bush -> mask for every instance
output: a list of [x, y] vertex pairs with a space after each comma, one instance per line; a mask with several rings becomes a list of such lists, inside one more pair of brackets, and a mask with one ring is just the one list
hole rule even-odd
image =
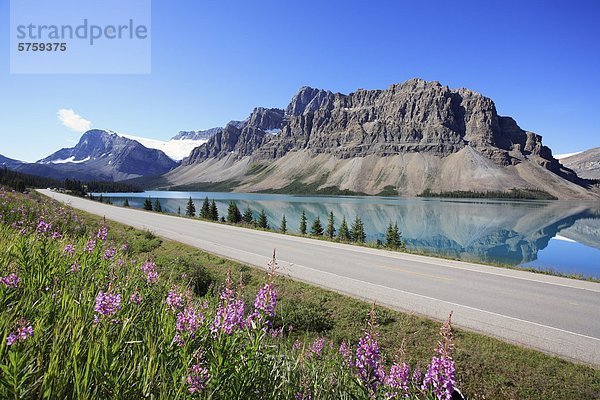
[[323, 334], [333, 328], [333, 319], [328, 311], [318, 303], [293, 300], [281, 300], [280, 311], [277, 316], [275, 322], [275, 327], [279, 328], [283, 326], [289, 327], [291, 326], [294, 331], [309, 332]]

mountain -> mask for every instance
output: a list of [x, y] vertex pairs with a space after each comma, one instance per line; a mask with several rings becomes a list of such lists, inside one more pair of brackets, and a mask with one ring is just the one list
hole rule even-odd
[[471, 190], [494, 191], [516, 188], [532, 188], [544, 190], [559, 198], [588, 198], [597, 196], [580, 185], [583, 181], [571, 170], [564, 167], [553, 157], [550, 149], [542, 144], [541, 136], [521, 129], [512, 118], [498, 115], [493, 100], [467, 89], [451, 89], [436, 82], [412, 79], [384, 90], [359, 90], [348, 95], [307, 87], [301, 88], [285, 109], [269, 108], [255, 108], [249, 117], [241, 123], [227, 125], [182, 161], [182, 165], [164, 176], [168, 185], [228, 189], [243, 191], [315, 192], [320, 193], [353, 192], [372, 194], [416, 195], [428, 189], [435, 191]]
[[561, 163], [566, 167], [575, 171], [580, 177], [588, 179], [600, 179], [600, 147], [596, 147], [561, 159]]
[[58, 179], [63, 179], [67, 178], [85, 180], [117, 181], [143, 176], [161, 175], [176, 167], [178, 163], [159, 150], [147, 148], [137, 141], [120, 136], [113, 132], [94, 129], [84, 133], [77, 145], [71, 148], [64, 148], [33, 164], [23, 164], [15, 169], [21, 172]]
[[5, 166], [10, 169], [13, 169], [23, 164], [23, 162], [21, 161], [16, 160], [0, 155], [0, 166]]
[[555, 158], [560, 161], [560, 160], [579, 154], [583, 152], [581, 151], [577, 152], [571, 153], [563, 153], [554, 155], [554, 159]]
[[189, 131], [181, 131], [175, 136], [170, 140], [202, 140], [206, 141], [216, 134], [222, 131], [224, 129], [221, 127], [216, 127], [207, 130]]

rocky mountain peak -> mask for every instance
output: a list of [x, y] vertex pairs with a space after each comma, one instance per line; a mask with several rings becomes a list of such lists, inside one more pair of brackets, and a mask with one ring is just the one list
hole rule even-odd
[[259, 129], [265, 131], [269, 130], [280, 129], [284, 116], [284, 110], [276, 108], [268, 108], [258, 107], [253, 110], [250, 116], [246, 121], [245, 125]]
[[303, 86], [292, 98], [286, 110], [286, 115], [301, 115], [309, 112], [313, 112], [320, 108], [329, 100], [333, 97], [333, 93], [329, 91], [314, 88], [306, 86]]

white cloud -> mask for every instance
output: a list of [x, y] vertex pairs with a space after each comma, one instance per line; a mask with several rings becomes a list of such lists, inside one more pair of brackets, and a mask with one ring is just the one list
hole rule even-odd
[[76, 132], [82, 133], [90, 129], [92, 124], [91, 121], [85, 119], [76, 113], [71, 109], [61, 108], [63, 109], [59, 109], [57, 114], [58, 118], [63, 125]]

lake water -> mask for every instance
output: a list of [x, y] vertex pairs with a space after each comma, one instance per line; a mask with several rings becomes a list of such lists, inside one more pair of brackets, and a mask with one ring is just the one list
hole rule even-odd
[[104, 199], [110, 199], [114, 204], [121, 205], [126, 197], [132, 207], [142, 208], [144, 199], [149, 196], [160, 201], [163, 211], [176, 213], [179, 206], [184, 214], [187, 202], [191, 195], [198, 212], [205, 197], [216, 200], [220, 215], [225, 215], [229, 201], [234, 200], [242, 212], [249, 206], [257, 214], [264, 208], [271, 228], [278, 228], [282, 215], [286, 216], [289, 232], [299, 232], [299, 216], [305, 210], [309, 227], [318, 214], [325, 228], [330, 210], [334, 212], [337, 229], [344, 215], [349, 226], [357, 214], [364, 223], [368, 241], [385, 240], [385, 231], [390, 222], [397, 223], [408, 248], [432, 255], [447, 256], [467, 261], [500, 263], [539, 269], [551, 269], [561, 273], [578, 274], [588, 277], [600, 278], [600, 202], [554, 201], [523, 201], [405, 198], [349, 196], [303, 196], [268, 194], [182, 192], [148, 191], [144, 193], [104, 194]]

